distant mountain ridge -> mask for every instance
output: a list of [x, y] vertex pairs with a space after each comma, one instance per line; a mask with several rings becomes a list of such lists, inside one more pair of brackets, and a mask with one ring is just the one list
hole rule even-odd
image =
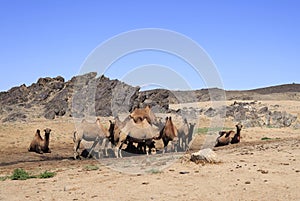
[[255, 92], [261, 94], [281, 93], [290, 92], [300, 92], [300, 84], [292, 83], [294, 84], [285, 84], [273, 86], [260, 88], [249, 90], [244, 90], [250, 92]]
[[[146, 91], [140, 91], [140, 87], [134, 87], [118, 80], [111, 80], [103, 75], [98, 77], [96, 72], [92, 72], [84, 75], [75, 76], [66, 82], [63, 77], [59, 76], [53, 78], [47, 77], [43, 78], [39, 78], [37, 82], [29, 86], [23, 85], [12, 88], [5, 92], [0, 92], [0, 119], [2, 122], [22, 120], [26, 121], [29, 118], [42, 118], [53, 119], [60, 116], [69, 116], [82, 117], [88, 115], [95, 116], [107, 116], [116, 115], [121, 112], [129, 112], [135, 107], [149, 105], [155, 110], [159, 112], [170, 112], [168, 104], [206, 101], [210, 101], [212, 96], [221, 94], [225, 94], [227, 100], [300, 100], [300, 84], [287, 84], [256, 89], [240, 91], [216, 89], [204, 89], [188, 91], [172, 91], [164, 89], [157, 89]], [[213, 99], [218, 100], [219, 96]]]

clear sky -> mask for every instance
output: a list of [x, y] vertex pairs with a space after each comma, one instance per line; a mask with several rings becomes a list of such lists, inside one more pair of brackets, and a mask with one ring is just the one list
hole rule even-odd
[[[126, 1], [102, 0], [43, 0], [0, 0], [0, 91], [4, 91], [24, 83], [28, 85], [37, 81], [41, 77], [62, 75], [67, 80], [80, 72], [81, 66], [87, 57], [97, 46], [115, 35], [135, 29], [148, 28], [159, 28], [171, 30], [184, 35], [195, 41], [206, 51], [217, 67], [225, 89], [249, 89], [287, 83], [300, 83], [300, 1], [294, 0], [206, 0], [188, 1], [154, 0], [150, 1], [130, 0]], [[183, 63], [177, 59], [162, 55], [156, 56], [157, 52], [152, 52], [131, 58], [139, 58], [139, 62], [127, 62], [126, 57], [120, 65], [126, 71], [130, 71], [135, 67], [157, 63], [170, 68], [179, 69], [179, 73], [186, 71]], [[189, 81], [192, 88], [206, 88], [205, 84], [191, 76]], [[112, 78], [121, 78], [125, 76], [112, 70], [106, 74]], [[146, 56], [145, 60], [140, 59]], [[163, 57], [165, 61], [160, 61]]]

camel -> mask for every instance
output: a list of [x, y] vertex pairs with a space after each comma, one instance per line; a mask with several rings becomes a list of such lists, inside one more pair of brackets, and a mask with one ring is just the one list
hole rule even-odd
[[108, 138], [110, 137], [109, 133], [100, 122], [100, 118], [97, 118], [96, 122], [94, 123], [90, 123], [83, 119], [78, 130], [75, 131], [73, 139], [74, 143], [74, 159], [76, 160], [78, 156], [80, 158], [78, 151], [80, 144], [83, 139], [87, 141], [94, 141], [90, 151], [89, 152], [88, 157], [90, 157], [93, 150], [98, 143], [101, 144], [102, 149], [104, 146], [105, 155], [107, 156], [108, 155], [107, 148], [108, 142]]
[[190, 147], [190, 144], [192, 140], [193, 135], [196, 123], [189, 123], [189, 127], [188, 138], [188, 143], [187, 143]]
[[[126, 124], [122, 130], [122, 132], [126, 134], [126, 140], [120, 145], [120, 149], [122, 148], [122, 144], [127, 143], [138, 143], [138, 149], [139, 149], [145, 153], [149, 153], [153, 147], [154, 143], [153, 144], [153, 139], [157, 137], [159, 133], [159, 131], [157, 127], [151, 125], [146, 118], [139, 123], [135, 123], [133, 119], [126, 123]], [[149, 151], [146, 151], [146, 147], [149, 148]]]
[[231, 144], [239, 143], [240, 141], [240, 133], [243, 126], [240, 123], [236, 125], [236, 132], [232, 130], [228, 131], [220, 131], [219, 133], [219, 137], [217, 138], [215, 147], [228, 145], [228, 144], [232, 143]]
[[131, 112], [130, 117], [135, 120], [133, 121], [136, 123], [143, 121], [145, 119], [147, 120], [150, 125], [158, 123], [156, 121], [156, 117], [152, 111], [151, 110], [150, 106], [146, 106], [145, 108], [136, 108]]
[[28, 150], [28, 151], [33, 152], [39, 153], [40, 154], [47, 153], [51, 153], [51, 150], [49, 149], [50, 135], [51, 129], [47, 128], [45, 130], [44, 128], [45, 135], [44, 139], [42, 138], [40, 134], [40, 130], [38, 129], [37, 129], [34, 137], [32, 141]]
[[184, 124], [180, 126], [178, 130], [178, 144], [179, 148], [183, 150], [184, 151], [186, 151], [188, 146], [189, 134], [189, 125], [186, 118], [184, 118], [183, 123]]
[[[120, 156], [121, 158], [122, 156], [121, 151], [124, 144], [125, 144], [129, 147], [133, 146], [133, 142], [138, 144], [137, 148], [140, 152], [148, 154], [153, 150], [154, 146], [154, 144], [153, 139], [158, 137], [159, 131], [155, 126], [150, 125], [150, 124], [146, 118], [142, 120], [137, 123], [132, 119], [131, 118], [128, 120], [126, 120], [126, 124], [122, 128], [118, 127], [118, 123], [114, 123], [114, 134], [116, 149], [118, 149], [118, 153], [116, 153], [116, 157]], [[116, 142], [117, 137], [119, 134], [119, 139], [117, 143]], [[112, 131], [112, 128], [109, 130]], [[111, 123], [112, 127], [113, 123]]]
[[177, 152], [178, 138], [178, 131], [177, 127], [173, 124], [171, 116], [170, 117], [166, 117], [166, 121], [164, 126], [162, 130], [161, 129], [160, 134], [158, 138], [156, 138], [157, 140], [162, 139], [164, 144], [164, 148], [163, 152], [164, 154], [166, 147], [167, 149], [168, 144], [170, 141], [172, 142], [171, 149], [176, 152]]
[[122, 141], [121, 142], [125, 141], [127, 136], [123, 133], [121, 131], [125, 126], [127, 122], [129, 122], [131, 118], [128, 116], [123, 122], [121, 121], [120, 120], [118, 116], [116, 116], [114, 122], [110, 120], [109, 121], [110, 125], [108, 130], [109, 130], [110, 135], [109, 139], [112, 145], [115, 146], [115, 155], [118, 159], [119, 155], [119, 149], [120, 143], [118, 142]]

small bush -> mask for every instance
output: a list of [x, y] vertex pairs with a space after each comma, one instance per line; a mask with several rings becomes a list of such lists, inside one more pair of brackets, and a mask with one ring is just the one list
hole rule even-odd
[[86, 165], [84, 169], [88, 171], [97, 170], [99, 169], [99, 167], [95, 165], [87, 165], [87, 167]]
[[279, 140], [281, 138], [274, 138], [265, 137], [261, 138], [261, 140]]
[[40, 178], [51, 178], [55, 176], [55, 173], [54, 172], [50, 172], [46, 171], [42, 173], [37, 177]]
[[24, 170], [20, 168], [16, 168], [18, 169], [15, 169], [12, 175], [13, 176], [8, 177], [4, 177], [0, 178], [0, 180], [4, 181], [5, 180], [8, 178], [12, 179], [13, 180], [26, 180], [32, 178], [41, 178], [41, 179], [54, 177], [55, 175], [55, 173], [54, 172], [50, 172], [46, 171], [38, 175], [31, 175], [27, 172]]
[[146, 172], [149, 172], [147, 173], [153, 174], [157, 174], [162, 173], [162, 171], [157, 169], [152, 169]]
[[24, 180], [32, 178], [35, 178], [35, 176], [30, 176], [29, 173], [22, 169], [16, 168], [18, 169], [15, 169], [11, 177], [12, 180]]

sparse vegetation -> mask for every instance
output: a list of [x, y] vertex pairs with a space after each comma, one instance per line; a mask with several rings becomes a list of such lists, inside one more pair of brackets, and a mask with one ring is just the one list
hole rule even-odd
[[152, 169], [146, 172], [149, 172], [147, 173], [153, 174], [157, 174], [162, 173], [162, 171], [157, 169]]
[[261, 138], [261, 140], [279, 140], [281, 138], [274, 138], [265, 137]]
[[0, 177], [0, 181], [5, 181], [6, 179], [17, 180], [25, 180], [33, 178], [39, 178], [43, 179], [47, 178], [51, 178], [55, 176], [55, 172], [52, 172], [46, 171], [38, 175], [32, 175], [23, 169], [22, 168], [18, 168], [14, 170], [12, 175], [10, 176], [4, 176]]
[[207, 131], [212, 132], [219, 132], [221, 130], [233, 130], [233, 128], [217, 127], [209, 128], [211, 127], [200, 127], [202, 128], [199, 128], [196, 130], [196, 134], [206, 134], [209, 132]]
[[51, 178], [55, 176], [55, 172], [50, 172], [46, 171], [44, 172], [39, 175], [38, 174], [38, 178], [44, 178], [42, 179], [47, 178]]
[[29, 173], [22, 169], [21, 169], [18, 168], [14, 170], [12, 175], [11, 178], [13, 180], [24, 180], [32, 178], [37, 178], [34, 176], [30, 176]]
[[88, 171], [98, 170], [100, 168], [98, 166], [94, 165], [87, 165], [87, 167], [86, 165], [84, 169]]

